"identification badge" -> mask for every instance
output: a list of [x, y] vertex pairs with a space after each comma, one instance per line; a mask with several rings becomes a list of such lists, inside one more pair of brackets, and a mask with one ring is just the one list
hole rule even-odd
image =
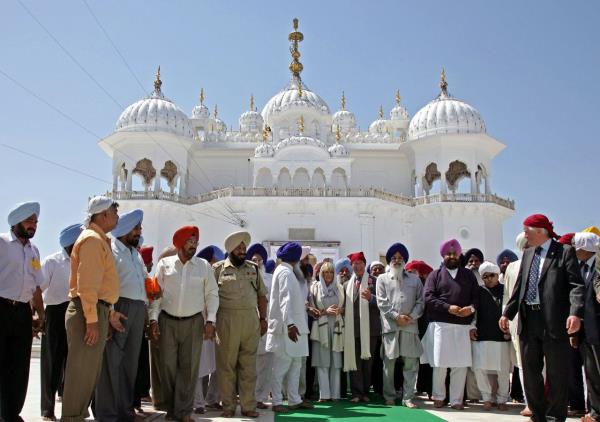
[[32, 258], [31, 261], [31, 266], [33, 270], [37, 271], [41, 269], [41, 265], [39, 259], [35, 258]]

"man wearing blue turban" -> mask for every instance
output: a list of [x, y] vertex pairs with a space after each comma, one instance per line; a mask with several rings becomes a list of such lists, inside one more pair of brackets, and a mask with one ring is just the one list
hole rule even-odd
[[302, 248], [297, 242], [287, 242], [277, 250], [277, 256], [282, 262], [276, 269], [273, 275], [272, 285], [268, 311], [268, 325], [266, 350], [274, 353], [272, 395], [272, 410], [277, 413], [285, 413], [289, 410], [283, 406], [282, 383], [287, 378], [288, 408], [293, 409], [314, 407], [308, 402], [304, 402], [299, 393], [299, 386], [302, 358], [308, 356], [308, 336], [310, 332], [306, 317], [305, 298], [302, 293], [299, 282], [294, 273], [294, 266], [301, 260]]
[[[0, 420], [22, 420], [19, 416], [24, 404], [28, 385], [32, 339], [32, 327], [36, 335], [40, 331], [45, 317], [40, 286], [43, 281], [39, 251], [29, 240], [35, 236], [41, 206], [36, 202], [26, 202], [16, 206], [8, 215], [9, 232], [0, 234], [0, 323], [0, 354], [3, 358], [0, 368]], [[37, 316], [37, 320], [32, 320], [32, 311], [29, 303], [32, 299]]]
[[[137, 249], [142, 231], [143, 210], [135, 209], [120, 216], [117, 226], [112, 231], [112, 251], [115, 261], [120, 283], [119, 298], [114, 305], [114, 311], [110, 323], [113, 329], [111, 341], [107, 342], [104, 352], [101, 372], [96, 388], [96, 417], [100, 420], [131, 420], [135, 419], [134, 400], [135, 382], [146, 316], [146, 296], [145, 283], [146, 273], [142, 259]], [[120, 323], [119, 316], [127, 320], [125, 327]]]
[[46, 257], [42, 263], [42, 271], [44, 275], [44, 281], [41, 287], [46, 305], [45, 334], [42, 338], [40, 367], [41, 371], [41, 415], [44, 420], [53, 420], [54, 414], [56, 392], [60, 390], [67, 357], [67, 338], [65, 326], [65, 316], [69, 301], [68, 293], [71, 261], [70, 257], [73, 246], [83, 229], [82, 224], [78, 223], [68, 226], [60, 232], [59, 239], [61, 250]]

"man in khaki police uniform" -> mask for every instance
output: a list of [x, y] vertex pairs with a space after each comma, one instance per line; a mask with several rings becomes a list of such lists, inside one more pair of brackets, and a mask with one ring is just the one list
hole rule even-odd
[[236, 405], [236, 386], [239, 386], [239, 393], [242, 415], [249, 417], [258, 417], [255, 394], [257, 349], [260, 336], [266, 332], [267, 292], [260, 272], [254, 263], [246, 260], [246, 249], [251, 240], [250, 233], [243, 231], [230, 234], [226, 239], [224, 245], [229, 257], [215, 264], [215, 276], [219, 289], [219, 309], [217, 315], [217, 372], [223, 408], [222, 417], [234, 417]]

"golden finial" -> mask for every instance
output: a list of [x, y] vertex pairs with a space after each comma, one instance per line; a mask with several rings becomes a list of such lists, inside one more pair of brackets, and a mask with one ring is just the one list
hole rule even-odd
[[398, 104], [399, 106], [401, 102], [401, 98], [399, 88], [396, 92], [395, 98], [397, 106]]
[[254, 111], [255, 107], [254, 103], [254, 99], [253, 94], [251, 94], [250, 101], [250, 110], [253, 111]]
[[344, 90], [343, 92], [342, 90], [341, 103], [341, 110], [345, 110], [346, 101], [345, 96]]
[[290, 51], [292, 57], [292, 61], [289, 66], [289, 68], [293, 75], [295, 79], [300, 79], [300, 74], [303, 70], [303, 66], [299, 59], [301, 55], [298, 48], [299, 42], [303, 41], [304, 37], [302, 33], [298, 31], [298, 19], [294, 17], [293, 24], [294, 31], [289, 34], [288, 39], [291, 42]]
[[303, 94], [302, 85], [301, 81], [299, 79], [298, 82], [298, 96], [301, 98]]
[[200, 105], [204, 105], [205, 96], [204, 91], [204, 90], [202, 87], [200, 93], [199, 97]]
[[263, 129], [262, 134], [263, 142], [267, 142], [269, 136], [271, 132], [271, 128], [267, 125], [265, 125]]
[[384, 119], [384, 112], [383, 107], [381, 104], [379, 111], [379, 117], [380, 119]]
[[161, 90], [162, 82], [160, 78], [160, 66], [159, 64], [156, 74], [156, 78], [154, 82], [154, 88], [157, 93], [159, 93]]
[[218, 117], [218, 107], [215, 103], [214, 112], [214, 119], [217, 119]]
[[340, 126], [339, 123], [336, 127], [335, 137], [336, 141], [336, 143], [339, 143], [341, 136]]
[[442, 68], [440, 79], [440, 86], [439, 84], [441, 91], [440, 96], [447, 97], [448, 95], [447, 89], [448, 85], [448, 84], [446, 80], [446, 75], [445, 70], [446, 69]]
[[304, 119], [303, 115], [301, 115], [298, 121], [298, 130], [301, 135], [305, 134], [304, 133]]

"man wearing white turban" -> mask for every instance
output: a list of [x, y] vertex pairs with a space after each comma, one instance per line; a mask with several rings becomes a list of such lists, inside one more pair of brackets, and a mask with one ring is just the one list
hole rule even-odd
[[[0, 234], [0, 323], [0, 354], [3, 358], [0, 368], [0, 420], [13, 421], [22, 420], [19, 415], [24, 405], [28, 383], [32, 342], [32, 327], [37, 334], [45, 317], [40, 286], [43, 281], [39, 251], [29, 240], [35, 235], [41, 206], [36, 202], [26, 202], [16, 206], [8, 215], [9, 232]], [[32, 321], [32, 313], [29, 303], [32, 299], [38, 317], [37, 321]]]

